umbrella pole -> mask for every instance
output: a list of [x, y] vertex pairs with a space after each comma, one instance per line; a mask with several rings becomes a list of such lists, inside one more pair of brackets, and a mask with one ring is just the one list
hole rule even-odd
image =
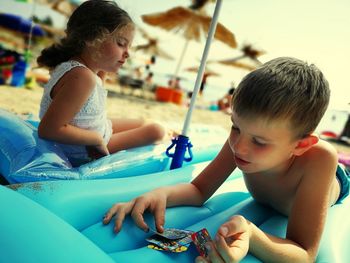
[[212, 20], [210, 26], [207, 39], [204, 50], [202, 56], [200, 65], [199, 69], [195, 83], [194, 90], [191, 99], [189, 109], [187, 113], [182, 132], [182, 135], [187, 136], [188, 130], [194, 107], [195, 102], [201, 82], [202, 82], [204, 72], [209, 51], [212, 40], [213, 39], [217, 24], [219, 14], [222, 2], [222, 0], [217, 0]]
[[[183, 161], [188, 161], [192, 160], [192, 154], [191, 149], [192, 145], [187, 134], [188, 129], [194, 107], [194, 105], [196, 98], [203, 76], [207, 58], [212, 40], [216, 29], [218, 18], [219, 13], [221, 6], [222, 0], [217, 0], [212, 20], [210, 26], [208, 34], [200, 65], [196, 80], [194, 89], [189, 108], [186, 117], [182, 132], [182, 135], [180, 135], [172, 141], [172, 145], [167, 148], [166, 153], [168, 156], [173, 158], [171, 164], [170, 169], [174, 169], [182, 167]], [[174, 154], [170, 154], [170, 149], [176, 145]], [[187, 149], [188, 149], [190, 157], [185, 159], [185, 154]]]

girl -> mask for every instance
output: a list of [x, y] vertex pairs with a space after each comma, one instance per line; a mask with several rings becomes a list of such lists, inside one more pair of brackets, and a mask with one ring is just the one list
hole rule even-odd
[[112, 1], [98, 0], [91, 0], [83, 3], [75, 10], [68, 21], [65, 38], [58, 43], [43, 50], [37, 61], [40, 66], [44, 66], [52, 70], [50, 79], [46, 86], [41, 102], [39, 115], [41, 119], [38, 131], [40, 137], [58, 142], [69, 159], [74, 166], [84, 163], [96, 158], [125, 149], [149, 144], [162, 139], [165, 133], [162, 127], [157, 124], [147, 123], [141, 120], [123, 119], [107, 119], [105, 105], [108, 92], [103, 87], [103, 81], [107, 72], [116, 73], [129, 56], [128, 51], [134, 37], [134, 25], [128, 14]]

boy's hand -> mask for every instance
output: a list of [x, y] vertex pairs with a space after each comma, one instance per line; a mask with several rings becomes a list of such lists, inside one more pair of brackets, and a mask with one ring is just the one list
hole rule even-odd
[[108, 224], [111, 220], [114, 215], [115, 217], [115, 223], [114, 232], [117, 233], [120, 231], [122, 224], [124, 220], [125, 216], [131, 212], [136, 200], [135, 199], [131, 201], [126, 203], [118, 203], [113, 205], [105, 215], [103, 219], [103, 224]]
[[206, 247], [208, 251], [208, 258], [198, 257], [196, 258], [196, 262], [234, 262], [238, 262], [244, 258], [248, 252], [249, 248], [250, 227], [247, 221], [244, 217], [240, 216], [233, 216], [230, 220], [222, 225], [219, 229], [214, 241], [206, 243]]
[[166, 197], [161, 190], [154, 190], [143, 195], [127, 203], [117, 203], [108, 211], [103, 220], [103, 224], [108, 224], [111, 220], [114, 215], [115, 217], [115, 225], [114, 230], [117, 234], [120, 230], [126, 215], [131, 214], [131, 215], [137, 226], [147, 232], [149, 231], [149, 227], [144, 220], [143, 215], [146, 210], [150, 211], [154, 215], [155, 219], [156, 228], [158, 232], [162, 233], [164, 230], [164, 218], [166, 206]]

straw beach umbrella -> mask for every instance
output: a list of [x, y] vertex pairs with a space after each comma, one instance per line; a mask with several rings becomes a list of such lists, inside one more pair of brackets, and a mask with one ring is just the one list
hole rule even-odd
[[223, 60], [217, 61], [217, 62], [224, 65], [231, 66], [238, 68], [244, 69], [250, 71], [251, 71], [255, 70], [258, 65], [254, 65], [243, 62], [238, 61], [230, 59], [225, 59], [227, 60]]
[[[214, 71], [207, 67], [206, 66], [204, 73], [204, 75], [211, 76], [220, 76], [220, 74]], [[198, 72], [199, 68], [200, 67], [194, 66], [192, 67], [185, 68], [185, 71], [196, 73]]]
[[[178, 75], [180, 68], [190, 40], [200, 41], [207, 34], [211, 20], [211, 17], [205, 13], [205, 7], [208, 3], [214, 1], [202, 0], [195, 1], [192, 1], [192, 5], [188, 7], [175, 7], [165, 12], [143, 15], [142, 20], [146, 23], [153, 26], [159, 27], [168, 31], [182, 34], [186, 41], [177, 65], [174, 76]], [[233, 48], [236, 48], [237, 44], [233, 33], [222, 24], [218, 22], [214, 38], [224, 43]]]
[[155, 38], [150, 36], [145, 30], [140, 27], [137, 27], [138, 31], [141, 33], [142, 37], [146, 39], [148, 42], [145, 44], [136, 45], [134, 48], [135, 51], [141, 51], [152, 56], [160, 57], [166, 59], [170, 60], [175, 59], [165, 51], [159, 47], [159, 40]]
[[134, 47], [135, 51], [143, 51], [143, 52], [152, 56], [159, 57], [170, 60], [174, 59], [174, 58], [158, 46], [158, 40], [154, 39], [150, 39], [147, 44], [138, 45]]
[[[243, 54], [239, 56], [229, 59], [219, 60], [214, 62], [230, 66], [232, 66], [244, 69], [251, 71], [255, 69], [256, 69], [256, 67], [262, 64], [258, 59], [258, 57], [266, 53], [265, 51], [255, 49], [249, 44], [243, 46], [241, 50]], [[242, 61], [240, 61], [246, 58], [248, 58], [250, 62], [253, 62], [253, 64]]]
[[[220, 74], [212, 70], [207, 67], [206, 67], [204, 71], [200, 87], [199, 93], [201, 96], [203, 92], [206, 85], [207, 79], [208, 77], [212, 77], [212, 76], [216, 77], [220, 76]], [[199, 67], [193, 66], [195, 67], [190, 67], [185, 69], [186, 71], [196, 73], [199, 71]]]
[[50, 8], [67, 17], [68, 18], [82, 1], [76, 0], [36, 0], [34, 1], [40, 4], [45, 4], [49, 6]]

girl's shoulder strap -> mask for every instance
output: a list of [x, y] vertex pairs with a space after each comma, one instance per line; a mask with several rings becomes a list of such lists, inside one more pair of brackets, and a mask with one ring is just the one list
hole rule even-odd
[[66, 62], [63, 62], [68, 64], [68, 65], [71, 69], [75, 67], [79, 66], [87, 68], [87, 66], [75, 60], [70, 60]]
[[67, 72], [76, 67], [83, 67], [88, 68], [85, 65], [75, 60], [69, 60], [67, 61], [62, 63], [57, 66], [55, 70], [56, 72], [56, 70], [64, 72], [64, 73]]
[[76, 67], [83, 67], [87, 68], [85, 65], [77, 61], [73, 60], [69, 60], [58, 65], [51, 73], [51, 77], [48, 83], [47, 82], [47, 87], [53, 87], [63, 76], [65, 74], [71, 70]]
[[55, 73], [62, 76], [67, 72], [76, 67], [83, 67], [88, 68], [85, 65], [77, 61], [73, 60], [69, 60], [69, 61], [64, 62], [60, 64], [54, 69], [53, 73]]

